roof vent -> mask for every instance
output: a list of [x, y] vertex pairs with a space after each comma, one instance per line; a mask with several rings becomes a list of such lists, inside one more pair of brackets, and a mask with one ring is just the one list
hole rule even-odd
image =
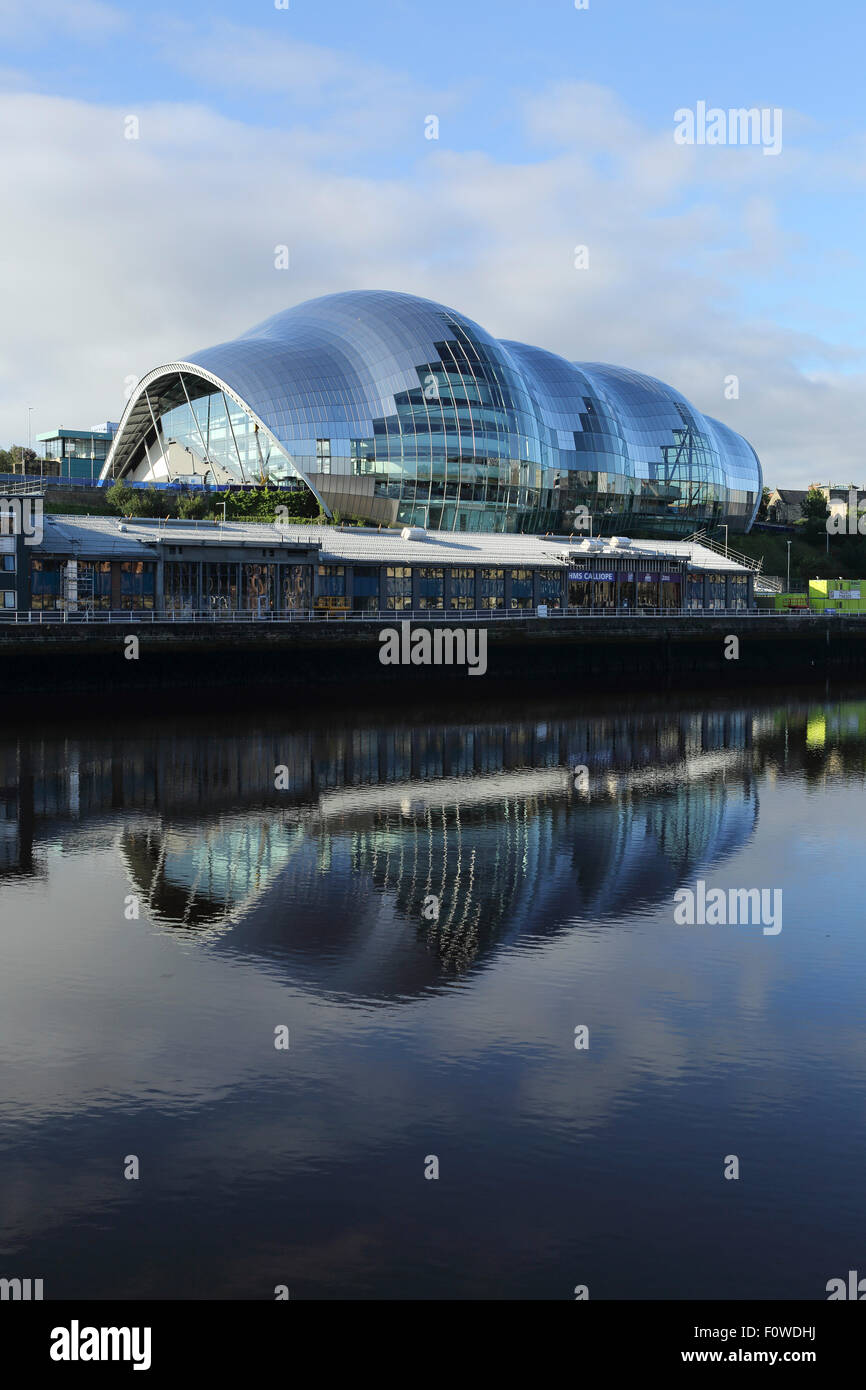
[[631, 547], [632, 543], [631, 538], [616, 536], [612, 536], [610, 542], [611, 547], [616, 548], [626, 548]]
[[119, 522], [117, 528], [121, 532], [126, 532], [128, 528], [124, 522]]
[[417, 541], [426, 539], [426, 530], [422, 527], [407, 527], [402, 528], [400, 535], [402, 540], [406, 541], [413, 540]]

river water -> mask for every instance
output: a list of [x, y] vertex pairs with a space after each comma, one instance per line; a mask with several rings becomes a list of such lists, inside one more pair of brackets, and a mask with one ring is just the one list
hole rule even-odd
[[[580, 1286], [593, 1298], [825, 1298], [826, 1281], [866, 1267], [866, 1032], [864, 1028], [866, 696], [814, 692], [626, 704], [541, 701], [516, 707], [313, 715], [233, 712], [229, 725], [194, 716], [82, 720], [5, 731], [0, 746], [0, 1277], [43, 1278], [45, 1298], [273, 1299], [278, 1288], [294, 1298], [573, 1298]], [[676, 919], [681, 890], [758, 889], [779, 893], [777, 917], [688, 924]]]

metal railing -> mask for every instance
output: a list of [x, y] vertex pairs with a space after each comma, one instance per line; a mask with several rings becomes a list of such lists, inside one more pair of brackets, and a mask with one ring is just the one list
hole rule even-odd
[[690, 619], [747, 620], [768, 618], [809, 620], [830, 617], [866, 618], [866, 613], [831, 613], [801, 610], [640, 608], [636, 609], [580, 608], [549, 609], [546, 617], [538, 615], [534, 609], [512, 610], [301, 610], [292, 612], [210, 611], [136, 610], [101, 610], [82, 607], [76, 610], [0, 610], [0, 624], [21, 626], [71, 624], [128, 625], [240, 624], [244, 625], [273, 624], [369, 622], [392, 626], [404, 621], [442, 626], [463, 622], [491, 624], [530, 620], [541, 622], [569, 619], [589, 619], [611, 622], [638, 619]]
[[757, 575], [761, 572], [763, 564], [763, 557], [757, 560], [718, 542], [708, 536], [705, 530], [699, 530], [685, 538], [685, 543], [698, 545], [724, 557], [733, 560], [735, 563], [751, 570]]
[[763, 575], [756, 577], [755, 584], [755, 593], [780, 593], [784, 592], [784, 581], [776, 576]]

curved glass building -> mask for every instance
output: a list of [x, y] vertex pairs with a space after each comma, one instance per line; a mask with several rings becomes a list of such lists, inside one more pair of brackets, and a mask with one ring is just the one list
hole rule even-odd
[[156, 481], [187, 477], [217, 483], [303, 480], [327, 509], [437, 530], [526, 532], [588, 529], [588, 511], [596, 534], [642, 529], [677, 535], [724, 523], [741, 532], [750, 528], [761, 497], [762, 475], [756, 452], [740, 435], [698, 411], [673, 387], [623, 367], [570, 362], [541, 348], [495, 339], [467, 317], [431, 301], [400, 293], [361, 291], [325, 296], [283, 311], [231, 341], [156, 368], [139, 381], [123, 415], [102, 476]]

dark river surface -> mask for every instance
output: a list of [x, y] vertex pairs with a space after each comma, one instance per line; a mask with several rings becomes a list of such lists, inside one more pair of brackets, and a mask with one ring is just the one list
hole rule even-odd
[[[826, 1298], [826, 1281], [866, 1267], [866, 845], [864, 841], [866, 695], [814, 692], [486, 707], [364, 715], [233, 712], [224, 719], [135, 716], [11, 729], [0, 737], [0, 1277], [43, 1278], [45, 1298], [273, 1299], [280, 1285], [294, 1298], [571, 1298], [582, 1284], [592, 1298]], [[684, 888], [781, 890], [779, 930], [759, 920], [681, 924], [674, 894]]]

